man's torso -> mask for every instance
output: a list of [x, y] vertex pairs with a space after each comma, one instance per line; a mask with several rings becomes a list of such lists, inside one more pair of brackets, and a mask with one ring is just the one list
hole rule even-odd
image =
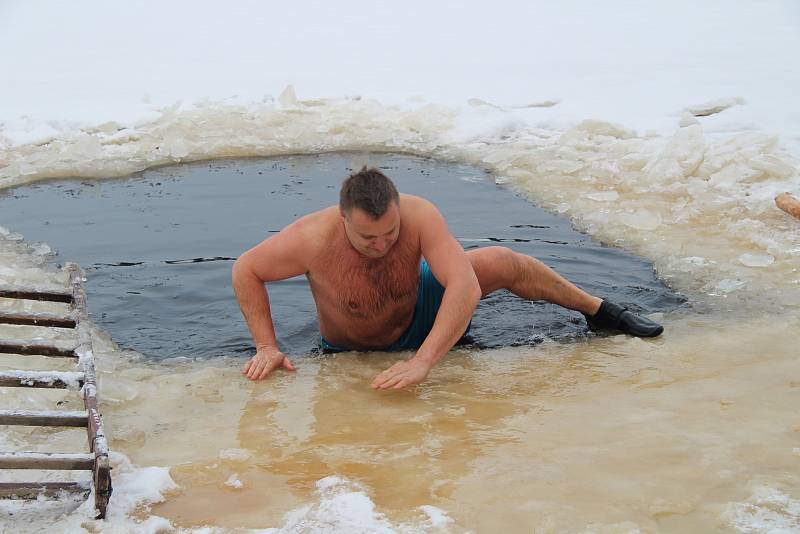
[[314, 253], [310, 255], [307, 276], [317, 308], [320, 332], [327, 341], [338, 346], [360, 349], [378, 349], [387, 347], [405, 331], [412, 319], [417, 293], [421, 255], [419, 240], [419, 225], [414, 216], [414, 198], [403, 195], [400, 204], [401, 224], [398, 240], [382, 259], [367, 258], [355, 250], [348, 240], [337, 208], [329, 208], [311, 215], [315, 219], [313, 224], [323, 238], [317, 241]]

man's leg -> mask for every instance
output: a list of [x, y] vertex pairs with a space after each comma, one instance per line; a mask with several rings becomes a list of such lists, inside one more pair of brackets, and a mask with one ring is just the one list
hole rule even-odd
[[660, 325], [646, 318], [637, 315], [620, 306], [591, 295], [582, 290], [558, 274], [540, 261], [526, 255], [517, 253], [505, 247], [494, 246], [468, 251], [467, 255], [470, 260], [479, 282], [483, 297], [499, 289], [504, 288], [519, 296], [528, 300], [544, 300], [583, 313], [591, 327], [614, 329], [636, 336], [649, 337], [660, 335], [663, 329]]
[[479, 281], [483, 297], [502, 288], [528, 300], [544, 300], [591, 316], [597, 312], [601, 304], [602, 300], [587, 293], [571, 283], [540, 261], [527, 255], [517, 253], [506, 247], [492, 246], [466, 252]]

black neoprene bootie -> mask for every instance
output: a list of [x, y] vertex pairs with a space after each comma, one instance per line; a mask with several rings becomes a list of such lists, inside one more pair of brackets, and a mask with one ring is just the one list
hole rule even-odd
[[663, 326], [649, 319], [636, 314], [621, 306], [605, 300], [603, 300], [597, 313], [593, 316], [584, 315], [589, 326], [592, 330], [603, 329], [617, 330], [630, 335], [638, 337], [655, 337], [659, 335], [663, 332]]

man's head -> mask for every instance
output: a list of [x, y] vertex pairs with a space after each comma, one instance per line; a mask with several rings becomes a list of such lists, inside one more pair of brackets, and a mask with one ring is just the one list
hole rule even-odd
[[385, 255], [398, 239], [400, 228], [399, 195], [392, 181], [377, 169], [364, 166], [358, 173], [351, 174], [343, 183], [340, 193], [340, 211], [343, 218], [346, 234], [351, 244], [359, 253], [372, 258], [379, 258]]

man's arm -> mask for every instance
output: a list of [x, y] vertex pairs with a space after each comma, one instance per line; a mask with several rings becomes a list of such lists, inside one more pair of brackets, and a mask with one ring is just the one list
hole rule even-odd
[[436, 279], [446, 288], [431, 331], [421, 346], [410, 360], [399, 363], [377, 376], [372, 385], [377, 389], [398, 388], [423, 381], [429, 370], [447, 353], [463, 334], [467, 327], [481, 296], [481, 289], [470, 262], [461, 246], [450, 233], [443, 217], [436, 207], [428, 201], [423, 201], [420, 211], [420, 217], [423, 222], [420, 232], [420, 241], [422, 253]]
[[268, 293], [264, 283], [286, 279], [305, 273], [307, 263], [303, 248], [307, 223], [301, 219], [242, 254], [234, 264], [232, 271], [232, 283], [243, 315], [247, 323], [257, 350], [256, 355], [244, 365], [242, 373], [252, 380], [259, 380], [266, 377], [271, 371], [281, 366], [293, 371], [294, 367], [278, 347], [270, 310]]

